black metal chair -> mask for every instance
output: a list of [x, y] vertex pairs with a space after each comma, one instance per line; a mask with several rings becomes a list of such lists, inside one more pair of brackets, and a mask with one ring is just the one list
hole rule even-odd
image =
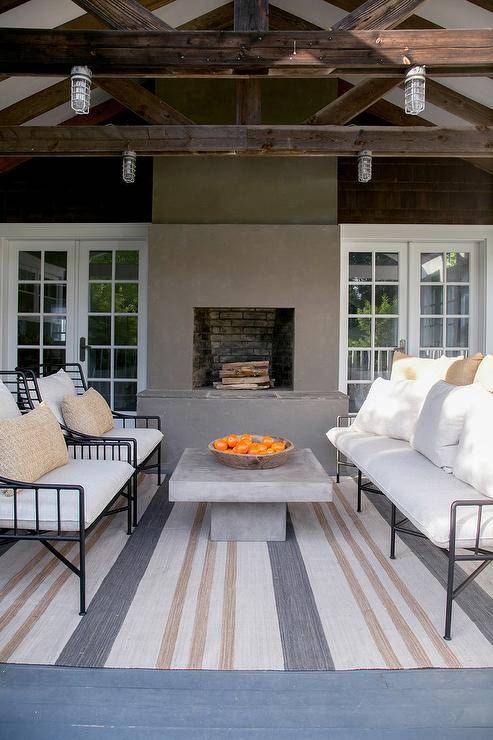
[[[154, 446], [144, 459], [139, 460], [138, 439], [130, 436], [118, 437], [118, 427], [115, 427], [111, 436], [99, 437], [94, 437], [75, 431], [62, 424], [62, 428], [73, 440], [106, 440], [118, 441], [123, 440], [131, 444], [131, 453], [129, 461], [138, 473], [156, 469], [158, 478], [158, 485], [162, 484], [162, 440]], [[77, 394], [82, 395], [89, 387], [83, 372], [82, 367], [78, 362], [53, 365], [40, 365], [37, 375], [31, 370], [20, 368], [26, 378], [31, 394], [31, 401], [39, 402], [43, 400], [36, 377], [46, 377], [62, 369], [69, 375], [74, 385]], [[135, 415], [112, 411], [113, 418], [120, 423], [122, 428], [147, 429], [155, 428], [161, 432], [161, 421], [159, 416]], [[137, 527], [138, 521], [137, 488], [137, 475], [134, 484], [133, 499], [134, 503], [133, 510], [133, 525]], [[156, 463], [151, 461], [156, 455]], [[154, 423], [154, 428], [150, 425]], [[142, 425], [138, 427], [138, 423]]]
[[21, 413], [26, 413], [34, 408], [31, 396], [31, 390], [28, 384], [28, 375], [23, 371], [18, 369], [16, 370], [0, 370], [0, 379], [11, 393]]

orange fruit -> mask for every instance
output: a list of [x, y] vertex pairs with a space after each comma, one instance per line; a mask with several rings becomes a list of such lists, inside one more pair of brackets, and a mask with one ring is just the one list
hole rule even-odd
[[259, 443], [252, 443], [249, 447], [249, 454], [257, 454], [258, 450], [262, 447]]
[[218, 439], [214, 441], [213, 445], [216, 450], [221, 451], [226, 451], [228, 448], [228, 443], [223, 439]]
[[253, 435], [247, 434], [242, 434], [239, 439], [243, 442], [247, 442], [248, 444], [252, 444], [253, 441], [252, 436]]
[[269, 447], [267, 450], [267, 454], [275, 454], [275, 451], [271, 448], [273, 447]]
[[269, 436], [264, 436], [262, 439], [262, 444], [266, 445], [268, 449], [270, 447], [271, 447], [274, 441], [275, 441], [273, 437]]
[[255, 454], [260, 455], [264, 455], [268, 454], [268, 453], [267, 449], [261, 449]]
[[234, 448], [239, 441], [238, 435], [232, 434], [226, 438], [227, 443], [230, 448]]
[[284, 450], [286, 446], [285, 442], [274, 442], [272, 445], [272, 447], [273, 451], [277, 453], [282, 451]]
[[249, 451], [249, 447], [248, 443], [239, 441], [236, 445], [232, 451], [237, 454], [247, 454]]

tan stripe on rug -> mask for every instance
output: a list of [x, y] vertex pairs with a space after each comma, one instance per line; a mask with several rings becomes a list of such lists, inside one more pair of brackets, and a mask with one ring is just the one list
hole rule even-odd
[[237, 568], [237, 544], [234, 540], [227, 543], [227, 554], [224, 587], [224, 592], [221, 635], [221, 647], [219, 665], [219, 670], [230, 670], [234, 668], [234, 654], [235, 632], [236, 610], [236, 590]]
[[195, 518], [191, 529], [187, 546], [168, 617], [162, 639], [155, 667], [161, 669], [170, 668], [176, 644], [186, 593], [198, 540], [207, 505], [201, 502], [197, 507]]
[[328, 505], [331, 514], [345, 539], [362, 568], [378, 597], [382, 603], [416, 663], [416, 667], [431, 668], [433, 664], [426, 651], [412, 631], [372, 566], [366, 557], [364, 552], [352, 535], [333, 502]]
[[365, 619], [368, 628], [376, 646], [388, 668], [396, 669], [402, 666], [387, 637], [353, 571], [350, 564], [335, 537], [333, 532], [324, 515], [320, 504], [316, 503], [313, 507], [318, 520], [328, 542], [333, 551], [340, 566], [346, 578], [357, 604]]
[[[0, 589], [0, 601], [8, 595], [26, 575], [31, 572], [40, 561], [48, 556], [52, 557], [51, 554], [44, 546], [40, 545], [41, 550], [28, 561], [23, 567], [23, 568], [13, 575], [10, 578], [2, 589]], [[60, 548], [60, 552], [65, 555], [70, 545], [66, 548]]]
[[360, 519], [351, 508], [338, 484], [334, 482], [333, 487], [342, 503], [349, 517], [375, 557], [403, 598], [424, 629], [435, 648], [440, 654], [449, 668], [461, 668], [462, 664], [444, 640], [422, 607], [391, 565]]
[[[37, 604], [0, 652], [0, 662], [7, 662], [18, 647], [27, 636], [33, 627], [44, 613], [69, 577], [74, 575], [66, 566], [64, 570], [58, 577]], [[110, 518], [105, 518], [89, 536], [86, 542], [86, 554], [91, 550], [111, 523]], [[79, 564], [78, 554], [73, 563], [77, 568]], [[55, 563], [60, 562], [54, 557]]]
[[198, 669], [202, 668], [208, 625], [209, 613], [216, 555], [216, 542], [208, 540], [207, 545], [197, 599], [196, 611], [194, 620], [191, 649], [188, 664], [188, 668], [193, 669]]

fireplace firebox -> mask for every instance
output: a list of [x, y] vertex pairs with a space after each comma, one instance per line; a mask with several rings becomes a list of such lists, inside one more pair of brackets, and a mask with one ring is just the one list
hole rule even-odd
[[268, 360], [270, 364], [270, 376], [274, 380], [276, 388], [293, 389], [294, 341], [294, 308], [195, 307], [194, 312], [193, 356], [193, 389], [211, 387], [213, 383], [220, 380], [219, 371], [223, 363], [234, 362], [246, 362], [256, 360]]

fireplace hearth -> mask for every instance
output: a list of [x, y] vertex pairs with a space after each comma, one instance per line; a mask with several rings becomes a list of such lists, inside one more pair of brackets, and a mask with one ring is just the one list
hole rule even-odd
[[270, 362], [270, 374], [275, 383], [276, 388], [293, 389], [294, 341], [294, 308], [196, 307], [194, 311], [193, 356], [193, 389], [209, 387], [220, 380], [220, 368], [225, 363], [264, 360]]

